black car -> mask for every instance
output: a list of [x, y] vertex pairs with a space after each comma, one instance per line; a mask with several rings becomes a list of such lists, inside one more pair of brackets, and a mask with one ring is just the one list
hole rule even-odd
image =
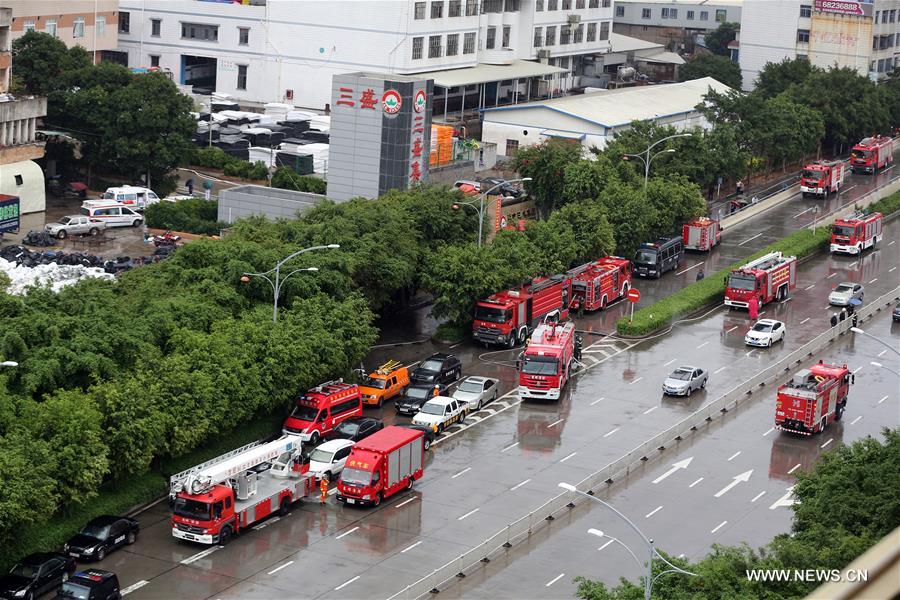
[[357, 442], [382, 429], [384, 426], [383, 422], [379, 419], [371, 417], [351, 417], [342, 422], [334, 428], [332, 432], [328, 435], [328, 439], [348, 439], [352, 441]]
[[424, 448], [426, 451], [430, 449], [431, 444], [438, 434], [433, 430], [435, 429], [426, 426], [410, 423], [394, 423], [394, 426], [396, 426], [424, 432]]
[[892, 321], [896, 322], [900, 320], [900, 303], [893, 308], [892, 315]]
[[415, 415], [423, 404], [435, 396], [434, 385], [409, 385], [406, 389], [395, 401], [395, 409], [398, 414]]
[[410, 375], [411, 382], [416, 385], [438, 385], [442, 387], [450, 385], [460, 377], [461, 373], [461, 364], [458, 358], [451, 354], [443, 353], [436, 353], [431, 356], [420, 363]]
[[22, 559], [12, 568], [8, 574], [0, 578], [0, 598], [9, 599], [21, 599], [30, 600], [59, 587], [76, 570], [76, 564], [74, 559], [58, 553], [37, 553], [26, 556]]
[[519, 198], [524, 193], [522, 189], [507, 181], [501, 178], [486, 178], [481, 181], [481, 191], [483, 192], [491, 189], [497, 186], [494, 192], [498, 192], [507, 197]]
[[118, 600], [122, 599], [117, 576], [114, 572], [97, 569], [91, 569], [76, 573], [67, 581], [62, 584], [57, 593], [57, 598], [80, 600]]
[[137, 521], [126, 517], [103, 515], [92, 520], [77, 534], [68, 540], [64, 547], [65, 552], [71, 557], [83, 560], [88, 559], [103, 560], [109, 552], [127, 544], [134, 544], [140, 529]]

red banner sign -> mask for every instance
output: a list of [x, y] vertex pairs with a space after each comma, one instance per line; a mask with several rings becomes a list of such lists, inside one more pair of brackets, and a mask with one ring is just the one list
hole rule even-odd
[[864, 12], [860, 2], [849, 0], [815, 0], [815, 11], [852, 15], [863, 15]]

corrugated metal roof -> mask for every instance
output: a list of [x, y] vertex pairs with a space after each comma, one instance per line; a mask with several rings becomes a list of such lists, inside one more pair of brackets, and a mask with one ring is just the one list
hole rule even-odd
[[680, 65], [685, 64], [685, 60], [679, 55], [673, 52], [660, 52], [660, 53], [647, 56], [639, 56], [634, 59], [639, 62], [643, 61], [644, 62]]
[[659, 49], [661, 50], [665, 47], [661, 44], [640, 39], [616, 33], [610, 33], [609, 39], [611, 46], [610, 53], [624, 53], [633, 51], [653, 49]]
[[[491, 120], [491, 114], [500, 111], [521, 111], [541, 109], [584, 120], [594, 124], [609, 127], [625, 125], [636, 120], [648, 120], [691, 112], [710, 88], [721, 93], [728, 91], [729, 87], [709, 77], [679, 83], [642, 86], [595, 92], [555, 99], [520, 104], [515, 106], [484, 109], [484, 120]], [[542, 126], [553, 129], [565, 129], [562, 119], [549, 118]]]
[[522, 78], [547, 75], [566, 72], [565, 69], [536, 62], [516, 59], [510, 65], [498, 65], [480, 64], [474, 67], [458, 69], [428, 72], [417, 74], [417, 78], [434, 79], [434, 85], [444, 87], [453, 87]]

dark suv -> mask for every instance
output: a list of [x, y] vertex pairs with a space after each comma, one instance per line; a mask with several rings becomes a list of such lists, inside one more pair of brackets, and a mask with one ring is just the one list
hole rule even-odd
[[443, 389], [457, 380], [461, 374], [461, 364], [458, 358], [451, 354], [443, 353], [436, 353], [421, 362], [411, 374], [411, 382], [415, 385], [438, 385]]
[[67, 581], [62, 584], [57, 593], [57, 598], [80, 600], [118, 600], [122, 598], [116, 573], [99, 569], [91, 569], [76, 573]]

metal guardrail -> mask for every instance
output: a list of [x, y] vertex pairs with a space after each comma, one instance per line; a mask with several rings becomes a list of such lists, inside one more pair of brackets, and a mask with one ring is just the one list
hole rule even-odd
[[[636, 467], [658, 456], [664, 451], [718, 416], [736, 408], [767, 382], [774, 381], [848, 331], [852, 325], [852, 319], [847, 319], [816, 337], [784, 358], [699, 409], [691, 415], [638, 446], [620, 458], [585, 478], [576, 485], [577, 489], [590, 493], [599, 486], [609, 486], [622, 477], [627, 475]], [[415, 599], [430, 593], [439, 593], [441, 585], [455, 577], [463, 577], [480, 563], [490, 562], [492, 555], [501, 552], [533, 533], [565, 509], [571, 509], [586, 498], [574, 492], [564, 492], [552, 498], [526, 515], [512, 522], [483, 542], [409, 585], [403, 590], [391, 596], [388, 600]], [[900, 300], [900, 286], [855, 312], [860, 323]]]

